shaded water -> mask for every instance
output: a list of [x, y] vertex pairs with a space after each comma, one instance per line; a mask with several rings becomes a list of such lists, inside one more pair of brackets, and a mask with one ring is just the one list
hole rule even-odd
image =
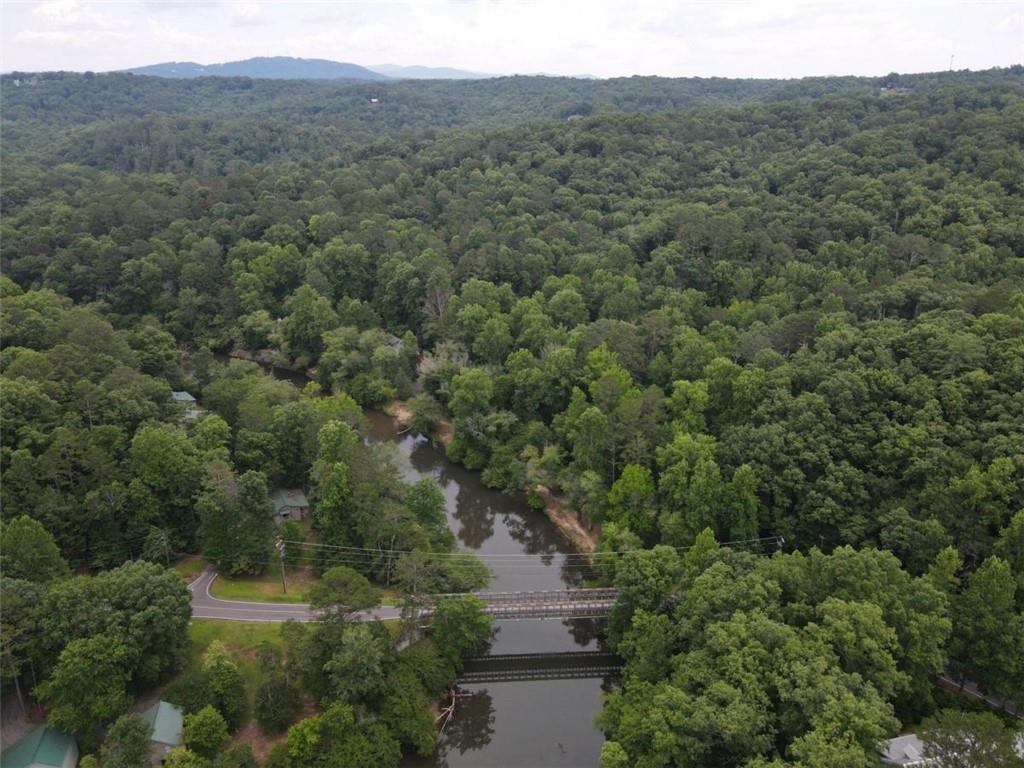
[[[571, 679], [461, 685], [455, 715], [442, 738], [435, 758], [406, 758], [404, 768], [461, 768], [465, 766], [498, 766], [505, 768], [596, 768], [603, 738], [592, 722], [601, 705], [602, 692], [612, 681], [597, 679]], [[512, 558], [492, 565], [493, 575], [489, 589], [496, 591], [557, 589], [581, 584], [584, 574], [573, 559], [565, 556], [573, 550], [546, 516], [529, 508], [521, 495], [507, 495], [483, 486], [479, 474], [449, 462], [443, 451], [419, 435], [397, 434], [393, 420], [381, 412], [368, 413], [370, 438], [376, 442], [392, 442], [396, 447], [396, 460], [406, 480], [413, 482], [425, 476], [435, 478], [445, 495], [448, 522], [462, 548], [488, 555], [535, 554], [539, 558]], [[503, 654], [600, 650], [600, 622], [589, 620], [497, 621], [497, 633], [490, 653]]]

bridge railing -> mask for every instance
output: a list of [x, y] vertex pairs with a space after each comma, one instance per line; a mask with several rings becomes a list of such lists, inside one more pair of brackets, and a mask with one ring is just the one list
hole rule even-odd
[[617, 596], [617, 588], [572, 588], [557, 590], [530, 590], [498, 592], [449, 593], [430, 596], [431, 602], [446, 598], [454, 598], [471, 595], [480, 599], [489, 606], [505, 604], [521, 604], [525, 603], [544, 604], [576, 602], [614, 602]]

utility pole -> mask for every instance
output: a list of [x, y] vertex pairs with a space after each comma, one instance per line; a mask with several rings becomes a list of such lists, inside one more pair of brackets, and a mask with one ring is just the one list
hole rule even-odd
[[287, 594], [285, 575], [285, 544], [283, 540], [277, 539], [276, 544], [279, 554], [281, 579], [283, 592]]

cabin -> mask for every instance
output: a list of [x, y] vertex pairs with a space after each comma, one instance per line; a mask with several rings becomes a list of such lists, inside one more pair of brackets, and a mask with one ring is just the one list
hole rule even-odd
[[157, 766], [161, 764], [169, 751], [183, 743], [183, 710], [176, 706], [165, 701], [160, 701], [140, 714], [150, 727], [150, 759], [151, 765]]
[[202, 412], [198, 405], [195, 397], [190, 393], [186, 391], [172, 391], [171, 396], [173, 401], [180, 404], [183, 408], [183, 413], [182, 420], [187, 421], [194, 421], [198, 419]]
[[77, 744], [72, 736], [62, 731], [46, 726], [40, 726], [0, 754], [0, 764], [5, 768], [75, 768], [79, 754]]
[[301, 520], [308, 516], [309, 510], [309, 503], [302, 489], [290, 489], [276, 488], [270, 493], [274, 508], [275, 522], [279, 524], [286, 520]]
[[391, 333], [387, 333], [386, 338], [387, 344], [397, 353], [402, 353], [405, 345], [402, 339]]

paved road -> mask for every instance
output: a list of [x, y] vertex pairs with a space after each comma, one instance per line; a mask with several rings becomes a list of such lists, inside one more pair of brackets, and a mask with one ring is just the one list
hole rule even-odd
[[[475, 593], [485, 602], [487, 612], [495, 619], [518, 620], [532, 620], [578, 618], [598, 618], [607, 616], [615, 604], [616, 590], [608, 588], [495, 593]], [[218, 573], [209, 568], [188, 586], [192, 594], [193, 617], [225, 620], [258, 622], [315, 621], [316, 615], [307, 603], [270, 603], [219, 599], [211, 594], [210, 588]], [[397, 619], [401, 617], [400, 609], [388, 606], [379, 606], [354, 614], [354, 620], [365, 621]]]
[[949, 674], [941, 674], [937, 676], [940, 687], [966, 698], [983, 701], [991, 708], [1003, 711], [1015, 717], [1020, 720], [1024, 720], [1024, 711], [1013, 700], [983, 693], [976, 683], [969, 680], [959, 681]]
[[[217, 573], [211, 569], [207, 569], [194, 581], [188, 587], [192, 595], [191, 605], [193, 618], [215, 619], [248, 622], [283, 622], [291, 619], [306, 622], [314, 620], [315, 614], [306, 603], [269, 603], [218, 599], [210, 593], [210, 586], [217, 577]], [[355, 619], [361, 621], [383, 620], [400, 618], [400, 609], [384, 606], [357, 613]]]

